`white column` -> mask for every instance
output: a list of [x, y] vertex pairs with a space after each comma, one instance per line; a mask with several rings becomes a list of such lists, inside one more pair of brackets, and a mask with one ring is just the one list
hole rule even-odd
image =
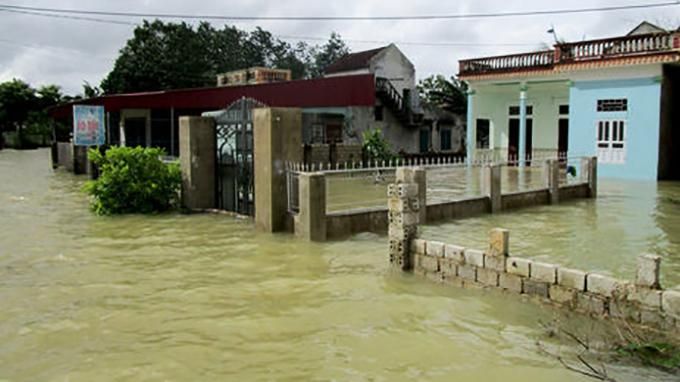
[[170, 110], [170, 149], [168, 155], [173, 156], [175, 156], [175, 150], [174, 146], [175, 138], [175, 112], [174, 107], [171, 107]]
[[467, 93], [467, 110], [466, 133], [466, 153], [468, 162], [468, 166], [471, 166], [474, 156], [475, 145], [474, 106], [474, 100], [475, 90], [469, 89]]
[[125, 114], [122, 108], [119, 113], [119, 123], [120, 141], [119, 145], [122, 147], [126, 147], [125, 126]]
[[527, 145], [526, 138], [526, 110], [527, 88], [526, 84], [522, 84], [520, 90], [520, 100], [519, 105], [520, 111], [519, 130], [519, 151], [518, 155], [520, 159], [519, 164], [520, 167], [524, 167], [525, 165], [526, 156], [525, 155]]

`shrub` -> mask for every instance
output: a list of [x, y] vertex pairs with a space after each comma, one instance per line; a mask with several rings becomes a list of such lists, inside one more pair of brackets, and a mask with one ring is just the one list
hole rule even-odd
[[126, 147], [115, 147], [109, 149], [103, 154], [94, 149], [90, 149], [88, 153], [89, 158], [99, 169], [100, 175], [98, 179], [87, 183], [85, 189], [91, 197], [91, 207], [95, 213], [102, 215], [130, 213], [148, 213], [165, 211], [176, 205], [181, 182], [181, 175], [178, 163], [164, 164], [160, 157], [165, 154], [163, 150], [158, 148]]
[[371, 129], [373, 130], [368, 130], [363, 133], [363, 150], [367, 155], [367, 159], [379, 161], [388, 161], [395, 158], [388, 142], [382, 135], [381, 131], [378, 129]]

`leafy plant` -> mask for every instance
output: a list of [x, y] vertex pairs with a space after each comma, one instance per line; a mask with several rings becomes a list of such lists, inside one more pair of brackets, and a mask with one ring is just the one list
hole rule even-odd
[[395, 158], [395, 157], [388, 142], [383, 136], [381, 130], [377, 129], [365, 130], [363, 136], [363, 150], [366, 154], [368, 159], [372, 161], [388, 161]]
[[164, 150], [158, 148], [126, 147], [115, 147], [109, 149], [103, 154], [95, 149], [90, 149], [88, 153], [89, 159], [99, 168], [100, 176], [97, 180], [88, 182], [85, 187], [86, 192], [91, 196], [91, 207], [94, 212], [101, 215], [132, 213], [149, 213], [165, 211], [177, 205], [178, 193], [181, 183], [181, 175], [178, 163], [164, 164], [160, 157], [165, 154]]

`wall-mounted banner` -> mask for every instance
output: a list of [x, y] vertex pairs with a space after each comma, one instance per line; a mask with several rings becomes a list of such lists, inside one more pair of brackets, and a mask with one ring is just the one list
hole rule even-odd
[[73, 105], [73, 141], [75, 146], [86, 146], [101, 145], [105, 144], [105, 131], [104, 106]]

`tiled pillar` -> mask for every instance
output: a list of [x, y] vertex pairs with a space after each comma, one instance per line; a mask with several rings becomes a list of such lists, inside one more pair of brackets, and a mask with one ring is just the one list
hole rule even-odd
[[411, 248], [413, 240], [417, 238], [419, 219], [419, 210], [424, 207], [419, 204], [418, 197], [421, 192], [417, 183], [413, 181], [416, 176], [417, 169], [401, 168], [401, 180], [399, 172], [395, 183], [388, 186], [389, 260], [391, 265], [396, 268], [404, 271], [412, 269], [413, 263]]

